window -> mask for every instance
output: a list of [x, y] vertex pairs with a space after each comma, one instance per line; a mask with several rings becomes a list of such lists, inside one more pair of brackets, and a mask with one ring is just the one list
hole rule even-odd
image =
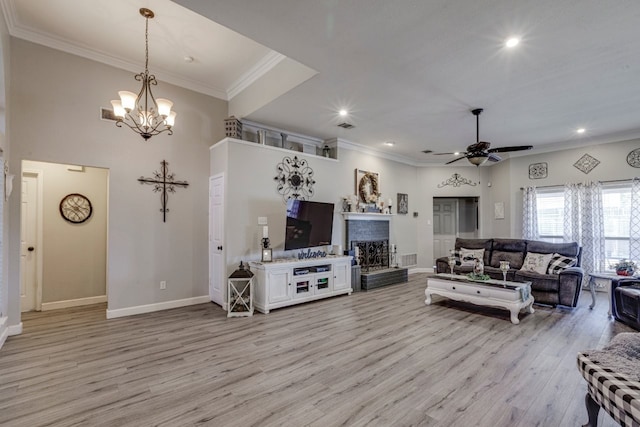
[[558, 186], [558, 188], [540, 189], [536, 195], [537, 203], [537, 217], [540, 240], [556, 243], [562, 242], [564, 233], [563, 231], [564, 217], [564, 190]]
[[603, 187], [603, 214], [606, 258], [605, 266], [608, 270], [611, 265], [616, 263], [623, 258], [629, 259], [629, 248], [631, 205], [631, 186], [629, 182], [623, 185], [608, 185]]
[[[610, 269], [613, 264], [624, 258], [629, 259], [629, 248], [631, 205], [631, 182], [624, 183], [603, 184], [603, 211], [605, 246], [605, 268]], [[539, 189], [536, 196], [537, 202], [537, 217], [540, 240], [551, 242], [562, 242], [564, 232], [563, 228], [564, 220], [564, 191], [562, 187], [552, 187], [554, 188]]]

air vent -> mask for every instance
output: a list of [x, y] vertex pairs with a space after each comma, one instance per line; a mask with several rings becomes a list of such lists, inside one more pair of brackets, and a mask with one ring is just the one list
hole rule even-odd
[[400, 267], [406, 267], [417, 266], [417, 254], [415, 253], [411, 253], [409, 254], [401, 254], [399, 258], [399, 263]]
[[101, 118], [103, 120], [114, 121], [118, 120], [114, 113], [111, 109], [102, 108], [100, 109], [101, 115], [100, 119]]
[[433, 153], [433, 151], [428, 149], [427, 150], [423, 150], [422, 153], [428, 154]]
[[349, 123], [345, 122], [338, 124], [338, 126], [347, 129], [351, 129], [355, 127], [355, 126]]

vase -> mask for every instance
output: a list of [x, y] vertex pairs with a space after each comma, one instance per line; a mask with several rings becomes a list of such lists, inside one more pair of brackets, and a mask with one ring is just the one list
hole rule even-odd
[[616, 274], [620, 276], [633, 276], [635, 271], [631, 268], [624, 267], [626, 268], [622, 268], [616, 269]]

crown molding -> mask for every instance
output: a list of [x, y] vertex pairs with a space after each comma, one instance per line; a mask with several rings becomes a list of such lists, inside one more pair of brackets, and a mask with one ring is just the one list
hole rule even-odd
[[[21, 25], [16, 20], [15, 6], [12, 1], [2, 1], [0, 3], [10, 36], [71, 54], [98, 62], [134, 73], [140, 73], [142, 65], [121, 59], [112, 55], [89, 46], [75, 43], [67, 39], [34, 30]], [[181, 87], [228, 101], [228, 90], [207, 85], [195, 80], [185, 78], [160, 68], [154, 66], [153, 73], [158, 80]]]
[[250, 69], [239, 77], [234, 83], [232, 83], [226, 92], [227, 100], [231, 100], [233, 98], [272, 69], [287, 57], [273, 50], [272, 50]]

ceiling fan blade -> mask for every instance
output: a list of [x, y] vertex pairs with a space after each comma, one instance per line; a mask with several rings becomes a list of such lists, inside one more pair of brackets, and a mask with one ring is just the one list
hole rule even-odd
[[527, 146], [517, 146], [503, 147], [493, 148], [488, 150], [489, 153], [498, 153], [505, 152], [520, 151], [529, 150], [533, 148], [533, 146], [529, 145], [525, 145]]
[[491, 153], [489, 153], [488, 156], [488, 160], [493, 162], [497, 162], [502, 160], [503, 159], [499, 156], [495, 154]]
[[455, 162], [466, 158], [466, 156], [462, 156], [460, 157], [459, 157], [455, 159], [445, 163], [446, 164], [450, 164]]

